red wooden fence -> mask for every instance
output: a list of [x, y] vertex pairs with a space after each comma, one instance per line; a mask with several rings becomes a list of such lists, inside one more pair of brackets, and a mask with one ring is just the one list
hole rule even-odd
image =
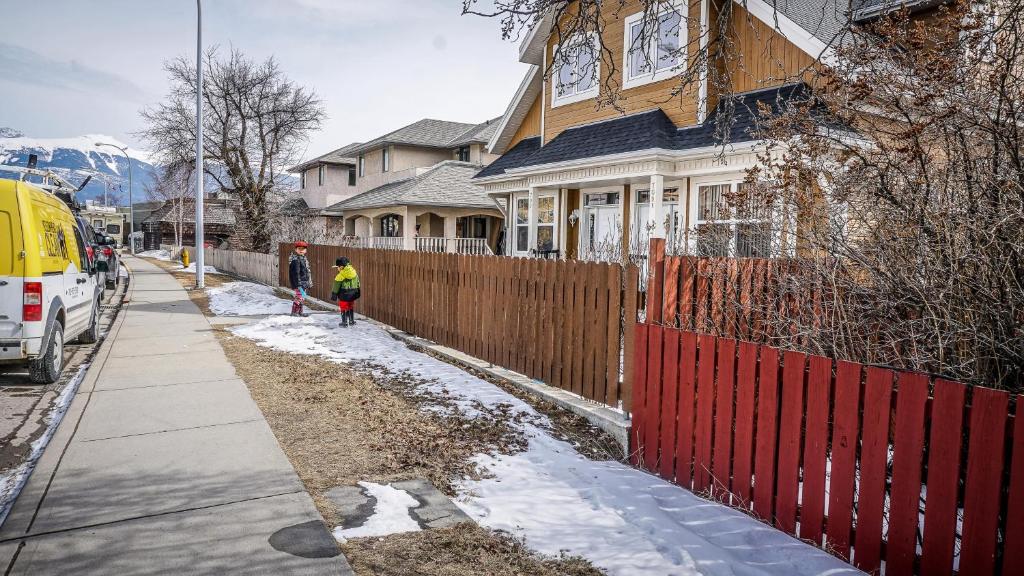
[[1011, 405], [1024, 408], [1024, 397], [913, 373], [852, 363], [650, 324], [637, 324], [632, 438], [634, 463], [680, 485], [742, 509], [788, 533], [826, 549], [866, 571], [891, 575], [1024, 574], [1024, 510], [1024, 419], [1011, 412]]

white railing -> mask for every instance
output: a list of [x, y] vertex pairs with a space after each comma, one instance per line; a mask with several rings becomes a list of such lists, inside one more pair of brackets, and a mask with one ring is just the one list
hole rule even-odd
[[392, 250], [402, 250], [404, 239], [401, 237], [370, 237], [370, 247], [377, 249]]
[[453, 242], [455, 247], [455, 252], [462, 254], [479, 255], [494, 255], [487, 243], [486, 239], [480, 238], [455, 238], [448, 241]]
[[446, 252], [446, 239], [442, 237], [417, 237], [415, 240], [415, 250], [423, 252]]

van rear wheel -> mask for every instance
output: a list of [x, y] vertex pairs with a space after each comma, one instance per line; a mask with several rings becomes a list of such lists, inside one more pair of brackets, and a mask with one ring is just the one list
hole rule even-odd
[[84, 344], [92, 344], [97, 342], [99, 338], [99, 302], [98, 300], [94, 302], [90, 318], [90, 323], [86, 330], [82, 334], [78, 336], [78, 342]]
[[63, 327], [58, 323], [53, 326], [52, 338], [44, 354], [37, 359], [30, 362], [30, 381], [37, 383], [48, 384], [56, 382], [60, 376], [64, 363], [63, 355], [64, 347]]

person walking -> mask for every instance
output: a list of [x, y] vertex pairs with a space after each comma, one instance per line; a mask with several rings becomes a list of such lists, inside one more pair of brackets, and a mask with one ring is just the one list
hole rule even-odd
[[354, 303], [360, 296], [360, 285], [357, 272], [347, 257], [341, 257], [336, 260], [335, 268], [339, 268], [335, 278], [330, 299], [339, 301], [339, 310], [341, 314], [341, 327], [354, 326]]
[[304, 302], [307, 292], [312, 286], [312, 281], [309, 263], [306, 257], [308, 244], [302, 240], [295, 243], [294, 251], [289, 258], [289, 275], [290, 285], [294, 292], [294, 297], [291, 312], [291, 316], [309, 316], [304, 311]]

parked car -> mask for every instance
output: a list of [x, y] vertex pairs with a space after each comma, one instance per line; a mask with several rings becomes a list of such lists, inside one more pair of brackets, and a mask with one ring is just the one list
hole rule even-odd
[[117, 249], [117, 242], [116, 238], [105, 233], [98, 233], [100, 261], [97, 263], [100, 270], [105, 272], [106, 276], [106, 286], [109, 288], [115, 288], [119, 280], [120, 260], [120, 255]]
[[72, 211], [75, 215], [76, 222], [82, 235], [85, 239], [86, 245], [86, 255], [89, 262], [89, 268], [95, 271], [97, 278], [97, 288], [101, 302], [107, 286], [107, 276], [105, 258], [104, 260], [99, 234], [89, 224], [88, 222], [76, 209], [77, 204], [72, 204]]
[[75, 339], [85, 344], [97, 341], [100, 303], [102, 293], [97, 281], [98, 271], [89, 255], [90, 245], [69, 205], [55, 195], [27, 182], [0, 179], [0, 238], [11, 239], [0, 247], [0, 364], [29, 365], [31, 381], [50, 384], [58, 379], [64, 366], [64, 344]]

